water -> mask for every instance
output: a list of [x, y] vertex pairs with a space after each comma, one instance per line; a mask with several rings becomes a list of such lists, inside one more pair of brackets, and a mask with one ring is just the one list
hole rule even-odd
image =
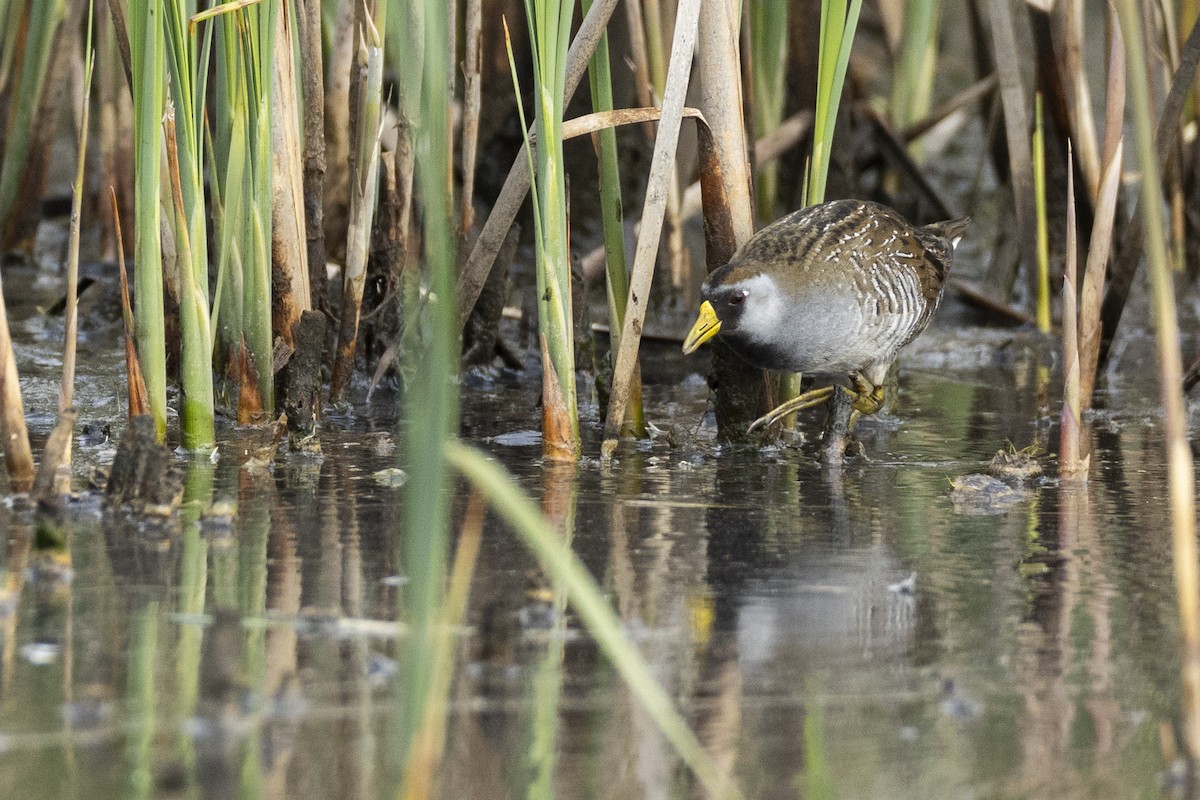
[[[648, 417], [662, 430], [652, 442], [624, 444], [611, 467], [589, 459], [566, 475], [541, 465], [535, 378], [507, 373], [464, 380], [464, 438], [504, 463], [532, 496], [574, 511], [573, 547], [602, 585], [657, 676], [683, 709], [712, 756], [752, 798], [1152, 797], [1176, 794], [1169, 741], [1179, 701], [1177, 627], [1161, 437], [1152, 375], [1134, 370], [1147, 339], [1134, 337], [1108, 393], [1115, 409], [1096, 422], [1092, 478], [1084, 487], [1041, 477], [1004, 502], [953, 494], [950, 479], [983, 471], [996, 450], [1058, 436], [1037, 399], [1038, 365], [1051, 356], [1045, 343], [1026, 333], [943, 327], [920, 340], [904, 358], [900, 390], [885, 417], [863, 421], [856, 434], [865, 454], [836, 471], [816, 463], [817, 420], [807, 417], [803, 444], [759, 450], [718, 448], [708, 425], [702, 358], [683, 362], [672, 348], [649, 352]], [[262, 434], [225, 430], [217, 459], [179, 457], [189, 476], [184, 514], [157, 522], [103, 514], [95, 495], [85, 494], [68, 509], [66, 552], [35, 548], [36, 514], [10, 499], [0, 510], [7, 543], [0, 606], [0, 797], [391, 797], [403, 675], [397, 671], [397, 614], [406, 575], [395, 545], [405, 492], [377, 472], [395, 466], [393, 398], [376, 397], [371, 406], [326, 420], [323, 457], [286, 456], [267, 471], [238, 466]], [[564, 637], [533, 561], [501, 523], [488, 517], [451, 689], [446, 749], [437, 794], [446, 798], [523, 796], [546, 773], [561, 798], [679, 797], [689, 794], [688, 779], [646, 716], [569, 613]], [[83, 346], [77, 477], [110, 460], [121, 423], [119, 354], [112, 324], [92, 326]], [[32, 312], [53, 290], [34, 288], [28, 305], [13, 310], [34, 434], [40, 442], [53, 422], [57, 323]], [[531, 759], [531, 742], [548, 718], [557, 723], [550, 762]], [[196, 517], [215, 501], [236, 504], [236, 515]], [[549, 670], [555, 692], [538, 694], [533, 678]], [[466, 490], [456, 486], [456, 519], [461, 519]]]

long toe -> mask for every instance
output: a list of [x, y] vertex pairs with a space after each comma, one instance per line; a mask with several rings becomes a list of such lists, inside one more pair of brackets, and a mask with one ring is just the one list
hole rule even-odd
[[748, 428], [748, 432], [774, 424], [790, 414], [818, 405], [826, 401], [832, 395], [834, 387], [829, 386], [811, 390], [796, 397], [786, 401], [752, 423]]

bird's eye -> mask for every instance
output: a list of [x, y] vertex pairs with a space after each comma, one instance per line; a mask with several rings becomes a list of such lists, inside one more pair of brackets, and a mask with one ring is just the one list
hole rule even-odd
[[729, 302], [732, 305], [736, 306], [742, 304], [746, 298], [747, 294], [744, 290], [735, 294], [730, 297]]

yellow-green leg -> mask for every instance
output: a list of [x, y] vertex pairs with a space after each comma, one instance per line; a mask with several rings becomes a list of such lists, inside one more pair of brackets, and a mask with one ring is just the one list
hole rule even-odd
[[827, 386], [808, 391], [786, 401], [752, 423], [749, 427], [748, 432], [752, 432], [759, 428], [774, 424], [790, 414], [815, 406], [827, 401], [832, 396], [834, 387]]
[[[824, 386], [804, 393], [783, 403], [755, 421], [750, 425], [748, 432], [774, 424], [791, 414], [820, 404], [830, 399], [835, 391], [835, 386]], [[846, 389], [853, 399], [853, 410], [849, 424], [851, 431], [861, 414], [874, 414], [882, 407], [885, 394], [882, 386], [875, 386], [860, 375], [856, 374], [851, 376], [855, 389]]]

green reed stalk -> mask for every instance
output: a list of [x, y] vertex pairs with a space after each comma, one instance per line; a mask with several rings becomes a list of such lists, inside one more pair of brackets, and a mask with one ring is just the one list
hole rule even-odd
[[167, 146], [169, 155], [174, 154], [174, 163], [170, 163], [172, 187], [178, 189], [173, 219], [180, 278], [180, 315], [182, 342], [182, 387], [181, 432], [184, 448], [193, 449], [210, 449], [215, 442], [212, 364], [212, 338], [208, 292], [209, 281], [207, 237], [208, 212], [205, 203], [201, 138], [211, 27], [201, 48], [188, 24], [188, 17], [195, 12], [195, 0], [166, 0], [167, 51], [173, 111]]
[[1045, 156], [1045, 141], [1042, 104], [1042, 96], [1040, 92], [1035, 96], [1035, 126], [1032, 141], [1037, 243], [1037, 324], [1039, 331], [1047, 335], [1051, 329], [1051, 318], [1049, 276], [1049, 240], [1046, 195]]
[[[422, 0], [409, 0], [392, 6], [389, 18], [409, 34], [387, 38], [390, 59], [398, 67], [403, 85], [401, 96], [416, 101], [406, 111], [414, 125], [418, 185], [423, 206], [425, 264], [422, 279], [428, 290], [428, 302], [406, 307], [407, 327], [423, 335], [406, 337], [404, 363], [413, 365], [404, 395], [401, 457], [410, 477], [405, 486], [402, 554], [409, 581], [404, 597], [411, 633], [403, 647], [401, 755], [406, 761], [413, 756], [420, 728], [429, 718], [429, 704], [434, 696], [438, 622], [442, 619], [450, 529], [449, 468], [443, 455], [445, 443], [453, 438], [458, 422], [457, 378], [459, 357], [456, 270], [456, 247], [450, 150], [449, 72], [437, 59], [421, 59], [421, 53], [445, 53], [448, 33], [445, 14], [427, 13]], [[422, 44], [409, 47], [405, 38], [415, 38]]]
[[537, 508], [521, 491], [507, 471], [472, 448], [458, 443], [448, 443], [445, 457], [481, 492], [532, 552], [548, 575], [566, 591], [572, 607], [605, 655], [687, 766], [692, 770], [711, 794], [720, 797], [739, 797], [737, 789], [725, 781], [665, 691], [659, 686], [641, 653], [623, 632], [621, 623], [605, 598], [604, 593], [579, 559], [563, 542], [561, 534], [550, 525]]
[[166, 48], [163, 20], [163, 0], [130, 0], [128, 17], [133, 85], [135, 185], [135, 309], [138, 351], [151, 411], [159, 438], [166, 438], [166, 354], [160, 226], [161, 152], [161, 124], [164, 102]]
[[[534, 209], [539, 328], [544, 373], [543, 386], [543, 455], [553, 460], [573, 460], [579, 457], [581, 448], [576, 397], [571, 287], [566, 214], [565, 176], [561, 138], [565, 90], [566, 61], [573, 2], [561, 0], [525, 0], [534, 66], [534, 96], [537, 110], [535, 183], [532, 198]], [[518, 99], [520, 95], [509, 42], [509, 58]]]
[[1165, 239], [1159, 164], [1155, 148], [1149, 86], [1138, 6], [1133, 0], [1122, 0], [1116, 4], [1125, 44], [1130, 106], [1137, 143], [1137, 160], [1142, 172], [1141, 199], [1140, 205], [1157, 345], [1161, 401], [1164, 413], [1164, 437], [1167, 456], [1170, 508], [1173, 532], [1174, 571], [1180, 618], [1183, 739], [1190, 759], [1200, 759], [1200, 575], [1195, 528], [1194, 471], [1187, 435], [1186, 408], [1182, 392], [1182, 372], [1176, 304]]
[[[266, 615], [269, 580], [269, 554], [272, 521], [271, 506], [266, 502], [239, 503], [239, 511], [237, 570], [237, 609], [242, 619], [261, 619]], [[265, 626], [242, 626], [241, 672], [257, 702], [254, 712], [264, 714], [268, 701], [266, 692], [267, 672], [267, 631]], [[254, 726], [242, 744], [238, 791], [238, 798], [261, 798], [265, 796], [262, 738], [263, 726]], [[252, 477], [241, 489], [247, 494], [264, 489], [261, 485], [253, 485], [260, 479]]]
[[245, 43], [255, 124], [252, 129], [250, 157], [252, 186], [248, 196], [251, 220], [250, 239], [254, 249], [243, 249], [253, 257], [244, 262], [245, 289], [243, 333], [253, 360], [263, 409], [269, 416], [275, 410], [274, 393], [271, 271], [272, 211], [273, 207], [272, 184], [272, 60], [275, 54], [276, 16], [280, 10], [278, 3], [269, 2], [245, 9], [252, 24], [246, 26]]
[[[621, 331], [624, 322], [629, 284], [624, 238], [623, 213], [616, 135], [614, 128], [604, 128], [596, 133], [598, 144], [601, 215], [604, 234], [606, 265], [606, 285], [610, 325], [610, 351], [614, 359], [619, 350]], [[614, 106], [607, 33], [601, 37], [589, 65], [589, 82], [594, 112], [612, 111]], [[631, 390], [631, 396], [627, 407], [625, 424], [630, 427], [629, 434], [642, 439], [646, 435], [644, 411], [641, 398], [640, 379], [636, 379]], [[593, 0], [582, 0], [583, 14], [588, 14]]]
[[817, 204], [823, 201], [829, 168], [831, 145], [851, 49], [863, 0], [825, 0], [822, 4], [820, 31], [817, 96], [815, 113], [813, 149], [807, 196], [808, 204]]
[[[813, 137], [813, 147], [806, 186], [804, 205], [815, 205], [824, 201], [833, 136], [851, 49], [863, 0], [823, 0], [820, 30], [817, 91]], [[777, 400], [781, 402], [799, 395], [801, 377], [798, 373], [781, 376]], [[794, 415], [790, 415], [784, 422], [789, 427], [794, 426]]]
[[[898, 130], [927, 116], [930, 110], [937, 55], [937, 43], [941, 4], [935, 0], [906, 0], [904, 7], [903, 38], [898, 63], [893, 73], [893, 82], [890, 100], [890, 114], [893, 125]], [[915, 158], [919, 157], [920, 141], [909, 145], [910, 154]]]
[[132, 732], [127, 736], [126, 753], [128, 783], [128, 797], [138, 800], [153, 796], [154, 776], [153, 745], [155, 737], [157, 696], [155, 676], [157, 657], [159, 603], [153, 600], [131, 614], [134, 618], [131, 624], [127, 662], [127, 718]]
[[[77, 329], [77, 297], [80, 233], [89, 127], [91, 86], [95, 63], [95, 53], [92, 46], [93, 36], [93, 6], [89, 2], [87, 31], [85, 42], [85, 72], [77, 135], [77, 152], [76, 171], [72, 187], [72, 203], [67, 260], [66, 300], [64, 313], [65, 333], [62, 379], [60, 389], [59, 413], [64, 412], [73, 407], [76, 363]], [[66, 462], [70, 462], [70, 438], [66, 444]]]
[[[2, 238], [14, 205], [22, 200], [18, 196], [35, 135], [45, 76], [49, 68], [53, 40], [67, 10], [65, 0], [35, 0], [27, 5], [17, 3], [11, 10], [11, 18], [7, 22], [3, 51], [6, 61], [23, 48], [25, 56], [19, 65], [9, 61], [5, 66], [10, 70], [15, 66], [19, 71], [15, 85], [10, 91], [7, 128], [3, 142], [3, 162], [0, 166], [0, 238]], [[26, 27], [22, 26], [20, 19], [23, 11], [26, 16]], [[24, 43], [17, 42], [16, 37], [23, 33]], [[9, 81], [14, 80], [10, 72]]]
[[[783, 117], [785, 94], [785, 84], [788, 29], [788, 0], [760, 0], [750, 5], [750, 35], [752, 59], [752, 128], [755, 139], [760, 139], [777, 129]], [[777, 192], [778, 161], [774, 160], [759, 170], [755, 180], [757, 216], [765, 224], [775, 218], [775, 200]]]
[[[194, 618], [205, 612], [208, 581], [208, 539], [200, 532], [199, 515], [212, 501], [215, 467], [211, 459], [200, 455], [188, 462], [184, 483], [184, 494], [180, 512], [183, 524], [180, 535], [179, 582], [179, 614]], [[176, 719], [190, 719], [195, 713], [199, 697], [204, 628], [198, 625], [187, 624], [178, 626], [174, 671]], [[197, 759], [195, 738], [180, 730], [175, 749], [182, 763], [184, 773], [190, 784], [196, 780]]]
[[643, 23], [645, 32], [645, 44], [648, 61], [648, 76], [657, 102], [661, 103], [665, 91], [666, 77], [666, 63], [662, 17], [663, 12], [659, 0], [642, 0]]
[[[271, 97], [278, 3], [264, 1], [250, 6], [231, 0], [196, 18], [202, 19], [221, 14], [215, 37], [217, 67], [212, 138], [215, 211], [214, 217], [218, 255], [217, 298], [210, 327], [224, 341], [230, 371], [238, 374], [248, 365], [252, 370], [241, 375], [243, 396], [239, 407], [239, 420], [264, 410], [270, 413], [274, 407], [273, 342], [271, 324], [272, 137], [271, 132]], [[247, 402], [247, 391], [257, 399]]]
[[241, 248], [246, 244], [247, 161], [250, 144], [248, 128], [250, 114], [247, 81], [243, 65], [237, 18], [231, 13], [221, 18], [215, 37], [216, 79], [211, 117], [215, 124], [206, 128], [211, 170], [211, 206], [217, 255], [217, 278], [211, 322], [214, 336], [223, 342], [228, 360], [236, 360], [243, 346], [242, 331], [244, 291], [244, 271]]

